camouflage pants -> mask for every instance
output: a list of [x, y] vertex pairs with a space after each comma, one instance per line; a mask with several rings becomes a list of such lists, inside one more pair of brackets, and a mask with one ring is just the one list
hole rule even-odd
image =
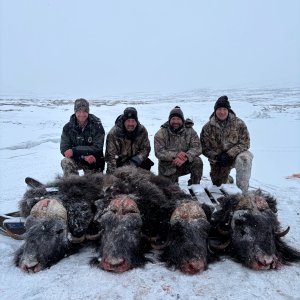
[[61, 165], [63, 172], [63, 176], [66, 177], [67, 177], [71, 175], [79, 175], [79, 170], [83, 170], [85, 174], [91, 173], [95, 173], [99, 170], [95, 169], [95, 168], [93, 164], [89, 166], [90, 165], [78, 163], [74, 160], [70, 158], [63, 158], [61, 161]]
[[243, 193], [247, 192], [249, 187], [249, 182], [251, 175], [252, 162], [253, 158], [253, 154], [249, 151], [245, 151], [237, 155], [232, 165], [227, 166], [223, 167], [218, 164], [214, 163], [210, 163], [211, 169], [210, 175], [212, 180], [213, 184], [219, 186], [224, 183], [226, 183], [229, 175], [232, 168], [236, 168], [236, 183], [239, 188], [243, 191]]
[[191, 162], [185, 162], [181, 167], [177, 167], [175, 173], [171, 175], [167, 176], [165, 175], [159, 174], [166, 178], [170, 179], [173, 183], [177, 183], [179, 177], [184, 175], [191, 174], [190, 178], [188, 182], [189, 185], [194, 184], [199, 184], [202, 177], [203, 169], [203, 163], [200, 157], [195, 157], [193, 161]]

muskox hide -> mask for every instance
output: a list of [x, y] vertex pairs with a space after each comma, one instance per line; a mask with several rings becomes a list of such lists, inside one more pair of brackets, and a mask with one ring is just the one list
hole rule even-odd
[[[115, 188], [121, 194], [112, 196], [110, 204], [106, 209], [100, 208], [100, 213], [96, 213], [98, 223], [102, 231], [101, 245], [98, 258], [93, 259], [91, 263], [109, 271], [122, 272], [145, 263], [144, 253], [151, 247], [165, 249], [165, 255], [161, 256], [168, 265], [178, 268], [185, 272], [194, 273], [202, 271], [206, 268], [207, 260], [207, 238], [209, 230], [209, 224], [205, 217], [194, 217], [190, 213], [190, 220], [184, 220], [183, 214], [171, 221], [172, 213], [185, 202], [193, 203], [196, 211], [201, 209], [197, 202], [192, 201], [191, 196], [183, 193], [177, 185], [171, 184], [171, 182], [144, 170], [128, 167], [117, 169], [114, 175], [121, 180], [117, 182]], [[191, 248], [191, 244], [196, 246]]]
[[194, 201], [184, 201], [178, 205], [172, 214], [170, 222], [170, 229], [168, 241], [161, 257], [169, 267], [174, 267], [185, 273], [192, 274], [198, 273], [206, 270], [208, 262], [213, 260], [209, 254], [207, 245], [209, 230], [210, 232], [210, 224], [207, 219], [207, 215], [198, 202]]
[[220, 244], [212, 244], [211, 246], [216, 250], [222, 250], [236, 258], [236, 260], [248, 267], [256, 270], [267, 269], [277, 269], [283, 264], [300, 260], [300, 252], [292, 248], [285, 243], [282, 238], [288, 231], [283, 232], [280, 226], [277, 216], [276, 199], [269, 195], [265, 194], [260, 191], [257, 191], [246, 195], [227, 196], [221, 199], [218, 199], [221, 204], [221, 209], [216, 212], [212, 215], [212, 223], [216, 233], [219, 235], [219, 240], [223, 242], [224, 247]]
[[[55, 181], [41, 187], [29, 189], [24, 195], [19, 204], [22, 215], [28, 217], [26, 221], [26, 231], [24, 245], [17, 252], [15, 256], [15, 261], [18, 266], [25, 270], [32, 270], [35, 272], [50, 266], [78, 248], [69, 242], [82, 242], [85, 238], [90, 239], [98, 238], [99, 235], [96, 227], [93, 223], [94, 213], [96, 209], [94, 205], [94, 201], [105, 201], [105, 192], [108, 189], [106, 185], [108, 178], [104, 178], [102, 174], [88, 176], [73, 176], [66, 178], [60, 178]], [[110, 181], [109, 185], [113, 186]], [[32, 261], [28, 260], [32, 257]]]
[[34, 206], [31, 213], [25, 221], [26, 232], [24, 235], [24, 244], [16, 251], [14, 259], [16, 265], [25, 271], [39, 272], [40, 271], [51, 266], [67, 255], [69, 255], [71, 251], [70, 243], [68, 239], [67, 216], [67, 212], [60, 202], [54, 199], [43, 199]]

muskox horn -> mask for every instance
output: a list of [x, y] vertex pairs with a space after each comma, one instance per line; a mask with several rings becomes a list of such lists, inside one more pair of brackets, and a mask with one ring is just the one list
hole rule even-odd
[[161, 244], [157, 244], [157, 240], [158, 241], [160, 237], [158, 236], [153, 237], [149, 237], [145, 235], [142, 236], [149, 241], [152, 248], [156, 250], [161, 250], [167, 247], [170, 243], [170, 239], [168, 238], [167, 237], [167, 241]]
[[89, 240], [95, 240], [99, 238], [100, 237], [103, 230], [99, 232], [98, 233], [93, 235], [87, 234], [85, 236], [86, 239]]
[[68, 235], [68, 240], [73, 243], [80, 243], [84, 241], [86, 237], [85, 235], [84, 235], [80, 237], [74, 237], [70, 232]]
[[207, 244], [208, 250], [211, 254], [215, 255], [215, 252], [210, 248], [210, 244], [209, 243]]
[[218, 233], [221, 233], [219, 234], [225, 237], [226, 235], [226, 237], [229, 236], [230, 233], [228, 229], [228, 231], [222, 230], [218, 225], [217, 229]]
[[222, 244], [217, 245], [215, 244], [210, 241], [209, 241], [208, 245], [210, 245], [208, 246], [216, 250], [222, 250], [226, 249], [229, 245], [231, 241], [229, 240], [228, 240]]
[[44, 198], [46, 199], [42, 199], [33, 206], [30, 212], [30, 215], [40, 218], [44, 217], [45, 218], [60, 218], [64, 220], [65, 222], [67, 219], [67, 211], [65, 207], [57, 200], [53, 198]]
[[281, 232], [277, 232], [274, 234], [278, 237], [282, 237], [286, 235], [289, 231], [290, 230], [290, 226], [288, 226], [287, 229]]
[[155, 244], [151, 243], [151, 247], [156, 250], [161, 250], [167, 247], [170, 243], [170, 241], [166, 241], [166, 242], [160, 245]]

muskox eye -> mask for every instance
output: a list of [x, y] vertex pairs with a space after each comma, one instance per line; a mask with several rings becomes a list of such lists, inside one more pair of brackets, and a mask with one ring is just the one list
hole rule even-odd
[[240, 233], [243, 237], [246, 233], [247, 232], [243, 229], [242, 230], [241, 228]]
[[126, 210], [126, 213], [129, 213], [127, 214], [132, 213], [137, 213], [136, 210], [132, 209], [128, 209], [130, 210]]
[[243, 221], [239, 219], [236, 219], [235, 222], [236, 227], [237, 226], [241, 226], [243, 223]]
[[56, 231], [56, 234], [61, 234], [63, 231], [63, 229], [60, 229]]

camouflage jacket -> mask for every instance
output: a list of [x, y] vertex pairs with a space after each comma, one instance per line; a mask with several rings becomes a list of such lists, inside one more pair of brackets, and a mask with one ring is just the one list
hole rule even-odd
[[154, 140], [155, 155], [159, 161], [159, 174], [166, 176], [170, 176], [176, 172], [176, 167], [172, 165], [172, 162], [178, 153], [182, 151], [187, 153], [189, 163], [192, 162], [194, 158], [199, 156], [202, 150], [200, 140], [196, 132], [192, 127], [195, 124], [189, 119], [187, 119], [183, 127], [177, 132], [172, 131], [169, 125], [169, 122], [164, 123], [155, 135]]
[[130, 164], [130, 160], [134, 157], [136, 162], [141, 163], [148, 157], [151, 149], [150, 142], [148, 137], [148, 133], [145, 127], [138, 122], [138, 124], [135, 130], [132, 134], [128, 134], [123, 124], [122, 114], [117, 119], [113, 128], [109, 132], [107, 136], [106, 142], [106, 146], [105, 159], [107, 163], [107, 173], [111, 174], [118, 167]]
[[228, 118], [225, 122], [219, 122], [213, 113], [210, 118], [210, 119], [203, 127], [200, 136], [201, 143], [202, 145], [203, 153], [212, 163], [216, 158], [216, 156], [222, 152], [226, 152], [231, 158], [235, 158], [238, 154], [247, 150], [250, 148], [250, 138], [249, 133], [245, 124], [242, 120], [238, 118], [232, 110], [230, 110]]
[[103, 157], [103, 149], [105, 132], [100, 119], [93, 114], [89, 114], [88, 122], [83, 131], [78, 125], [75, 114], [70, 117], [70, 120], [63, 128], [60, 145], [60, 150], [63, 156], [66, 150], [71, 149], [73, 150], [73, 156], [74, 160], [78, 161], [82, 160], [82, 156], [93, 155], [96, 157]]

